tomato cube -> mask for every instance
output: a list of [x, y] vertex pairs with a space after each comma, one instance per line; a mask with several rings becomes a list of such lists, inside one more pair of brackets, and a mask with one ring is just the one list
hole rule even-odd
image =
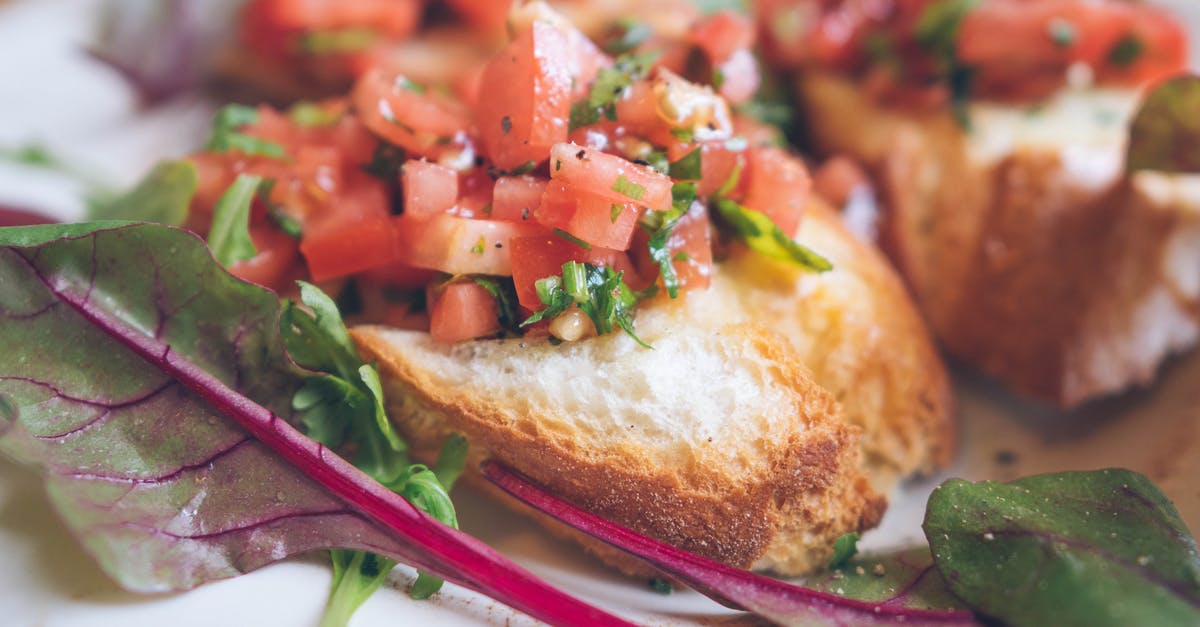
[[513, 273], [510, 251], [512, 238], [538, 235], [546, 232], [545, 228], [537, 224], [466, 218], [445, 214], [422, 216], [405, 214], [394, 218], [399, 261], [413, 267], [432, 269], [452, 274], [486, 274], [507, 276]]
[[473, 282], [461, 282], [451, 284], [436, 292], [430, 306], [430, 333], [435, 341], [448, 342], [457, 342], [494, 334], [500, 330], [497, 313], [497, 303], [491, 294], [483, 287]]
[[541, 202], [542, 195], [546, 188], [548, 181], [542, 178], [527, 175], [501, 177], [496, 180], [493, 193], [493, 208], [490, 218], [518, 222], [532, 220]]
[[633, 203], [655, 210], [669, 210], [672, 200], [672, 179], [650, 167], [633, 163], [621, 157], [586, 148], [570, 143], [560, 143], [551, 148], [550, 178], [568, 183], [572, 189], [590, 193], [608, 200], [613, 203]]
[[422, 160], [410, 160], [403, 165], [401, 177], [405, 212], [417, 215], [427, 215], [445, 212], [453, 208], [458, 197], [458, 174], [448, 167]]
[[497, 167], [508, 170], [520, 167], [528, 162], [539, 163], [544, 162], [551, 146], [567, 138], [572, 78], [565, 57], [567, 47], [565, 35], [554, 26], [542, 21], [535, 21], [487, 65], [480, 80], [480, 97], [475, 110], [475, 118], [486, 152]]
[[579, 191], [560, 180], [552, 180], [546, 188], [534, 217], [540, 223], [552, 228], [558, 228], [594, 246], [617, 250], [627, 249], [641, 212], [637, 204], [630, 202], [620, 202], [585, 191]]
[[808, 201], [811, 184], [807, 169], [799, 159], [790, 155], [782, 149], [773, 147], [750, 149], [742, 182], [744, 193], [742, 204], [748, 208], [764, 213], [789, 236], [795, 234], [805, 207]]

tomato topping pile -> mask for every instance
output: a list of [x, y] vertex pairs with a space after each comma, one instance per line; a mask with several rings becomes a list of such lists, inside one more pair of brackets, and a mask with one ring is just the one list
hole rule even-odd
[[1045, 97], [1065, 84], [1070, 67], [1086, 67], [1099, 84], [1138, 86], [1156, 82], [1185, 69], [1187, 58], [1186, 34], [1181, 24], [1161, 9], [1148, 4], [1116, 0], [758, 0], [767, 53], [779, 63], [794, 65], [814, 64], [865, 74], [878, 94], [909, 103], [944, 104], [947, 99], [967, 95], [1007, 101], [1029, 101]]
[[[354, 293], [366, 318], [401, 326], [427, 329], [439, 341], [453, 341], [520, 333], [555, 333], [554, 320], [561, 314], [586, 315], [594, 334], [621, 328], [634, 336], [633, 312], [640, 300], [677, 297], [708, 286], [715, 256], [743, 245], [817, 270], [823, 259], [793, 241], [811, 186], [804, 163], [779, 146], [775, 131], [732, 111], [730, 101], [744, 101], [757, 89], [758, 75], [748, 51], [756, 33], [744, 16], [724, 11], [699, 19], [687, 41], [663, 44], [663, 40], [614, 30], [608, 40], [620, 42], [620, 54], [608, 53], [543, 4], [533, 2], [512, 13], [512, 40], [477, 70], [478, 89], [458, 92], [421, 82], [384, 64], [362, 70], [347, 98], [297, 105], [287, 111], [230, 107], [220, 113], [208, 149], [191, 157], [200, 179], [187, 226], [204, 234], [227, 187], [248, 173], [264, 180], [251, 204], [247, 227], [256, 253], [229, 266], [236, 275], [282, 291], [300, 277]], [[354, 16], [314, 1], [310, 11], [272, 17], [302, 23], [349, 24]], [[254, 2], [254, 14], [291, 3]], [[408, 23], [395, 16], [389, 28], [400, 32]], [[354, 10], [369, 13], [373, 2]]]

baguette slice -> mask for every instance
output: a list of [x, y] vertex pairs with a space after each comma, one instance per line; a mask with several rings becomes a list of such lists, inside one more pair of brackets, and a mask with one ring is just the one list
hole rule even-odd
[[[947, 377], [921, 321], [898, 278], [875, 250], [853, 239], [830, 209], [814, 204], [802, 224], [799, 237], [830, 258], [836, 269], [820, 276], [801, 272], [752, 254], [737, 254], [718, 266], [711, 288], [673, 301], [660, 298], [638, 310], [638, 334], [655, 348], [644, 350], [620, 334], [553, 347], [540, 340], [481, 341], [448, 346], [435, 344], [424, 334], [361, 326], [352, 333], [367, 358], [380, 362], [393, 418], [421, 456], [429, 460], [449, 432], [464, 432], [472, 444], [470, 469], [488, 455], [509, 463], [569, 499], [631, 527], [728, 563], [797, 575], [824, 563], [838, 534], [875, 524], [884, 506], [861, 475], [857, 439], [861, 424], [865, 462], [877, 490], [886, 490], [897, 477], [945, 465], [953, 451], [954, 433]], [[636, 575], [647, 572], [612, 549], [576, 538], [607, 560]], [[483, 483], [472, 471], [466, 480]]]
[[1151, 382], [1161, 361], [1194, 345], [1200, 332], [1200, 183], [1196, 178], [1144, 172], [1131, 177], [1122, 174], [1126, 122], [1137, 102], [1136, 92], [1066, 91], [1038, 109], [1025, 110], [997, 105], [974, 105], [970, 111], [972, 127], [967, 133], [948, 111], [918, 113], [877, 105], [845, 77], [810, 71], [798, 81], [798, 94], [818, 153], [848, 155], [862, 162], [875, 177], [885, 211], [880, 241], [910, 285], [936, 335], [949, 352], [1002, 381], [1020, 393], [1067, 408], [1093, 398]]
[[[362, 326], [352, 331], [357, 344], [381, 367], [391, 416], [419, 459], [428, 459], [452, 431], [464, 434], [471, 445], [466, 480], [479, 487], [483, 482], [474, 470], [482, 459], [490, 457], [514, 467], [557, 494], [600, 515], [667, 542], [733, 565], [794, 574], [812, 569], [826, 560], [838, 535], [876, 525], [884, 506], [860, 470], [856, 428], [846, 425], [833, 398], [812, 381], [785, 341], [755, 325], [733, 325], [714, 332], [700, 327], [645, 328], [640, 333], [655, 349], [643, 349], [625, 335], [613, 335], [554, 346], [544, 340], [501, 340], [438, 345], [425, 333]], [[646, 567], [586, 540], [585, 546], [632, 575], [648, 575]]]

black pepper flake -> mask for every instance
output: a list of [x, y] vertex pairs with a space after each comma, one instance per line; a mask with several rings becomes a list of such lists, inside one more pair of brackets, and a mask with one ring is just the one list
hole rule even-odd
[[575, 155], [578, 160], [583, 160], [586, 156], [586, 150], [581, 150]]
[[529, 207], [524, 207], [526, 208], [522, 208], [521, 219], [524, 220], [528, 220], [529, 218]]
[[651, 164], [647, 161], [643, 159], [636, 159], [632, 162], [638, 165], [646, 166], [650, 166]]
[[503, 116], [500, 123], [503, 133], [507, 134], [511, 131], [512, 127], [512, 122], [510, 116]]
[[500, 249], [503, 247], [502, 243], [498, 242], [494, 245], [495, 248]]

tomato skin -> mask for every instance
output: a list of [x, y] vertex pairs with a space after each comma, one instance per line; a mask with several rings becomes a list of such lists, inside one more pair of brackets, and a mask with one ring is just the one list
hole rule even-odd
[[461, 282], [448, 285], [438, 291], [430, 307], [430, 333], [435, 341], [451, 343], [496, 334], [500, 329], [497, 313], [497, 305], [495, 300], [485, 288], [473, 282]]
[[459, 184], [457, 172], [441, 165], [422, 160], [410, 160], [403, 165], [401, 176], [405, 212], [417, 215], [426, 215], [445, 212], [453, 208], [459, 194]]
[[809, 198], [811, 182], [807, 169], [799, 159], [788, 154], [785, 150], [774, 147], [764, 147], [748, 151], [747, 165], [743, 173], [742, 187], [744, 194], [741, 202], [744, 206], [764, 213], [789, 236], [795, 234]]
[[405, 214], [391, 218], [396, 228], [399, 261], [412, 267], [437, 270], [451, 274], [483, 274], [510, 276], [513, 270], [510, 252], [512, 239], [546, 233], [541, 225], [494, 220], [471, 219], [445, 214], [418, 216]]
[[495, 182], [493, 194], [493, 207], [491, 216], [493, 219], [520, 222], [533, 220], [533, 217], [541, 203], [542, 196], [549, 182], [542, 178], [528, 175], [499, 177]]
[[565, 140], [567, 136], [571, 89], [571, 77], [566, 62], [567, 45], [565, 36], [559, 29], [542, 21], [535, 21], [487, 65], [480, 80], [480, 101], [475, 109], [475, 117], [486, 152], [497, 167], [507, 170], [515, 169], [528, 162], [541, 163], [552, 145]]
[[561, 229], [595, 246], [617, 250], [625, 250], [629, 248], [631, 238], [641, 212], [638, 206], [631, 202], [615, 202], [611, 199], [578, 190], [560, 180], [552, 180], [547, 186], [538, 207], [534, 212], [534, 218], [540, 223], [548, 227]]
[[544, 307], [536, 292], [536, 281], [551, 276], [561, 276], [563, 264], [569, 261], [582, 262], [611, 267], [618, 271], [626, 271], [627, 282], [633, 284], [639, 278], [626, 252], [596, 247], [586, 250], [558, 236], [546, 234], [532, 237], [518, 237], [511, 240], [512, 258], [512, 274], [519, 303], [531, 311], [536, 311]]
[[621, 157], [604, 153], [569, 143], [562, 143], [552, 146], [550, 157], [550, 171], [552, 180], [563, 181], [574, 189], [590, 193], [614, 203], [634, 203], [655, 210], [668, 210], [672, 201], [671, 191], [673, 183], [670, 178], [649, 167], [633, 163]]

